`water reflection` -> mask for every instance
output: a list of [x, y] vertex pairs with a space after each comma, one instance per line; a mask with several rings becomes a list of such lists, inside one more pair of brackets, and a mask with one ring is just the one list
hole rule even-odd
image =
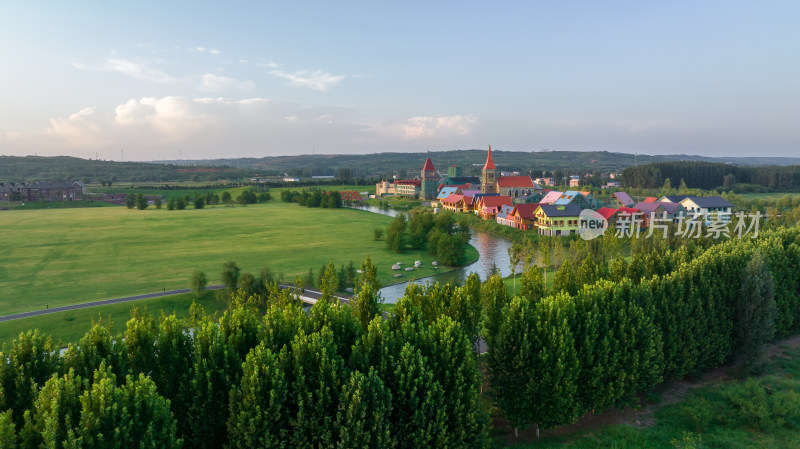
[[[471, 273], [477, 273], [481, 280], [487, 280], [495, 266], [503, 277], [511, 275], [510, 261], [507, 249], [513, 244], [509, 240], [473, 229], [469, 243], [479, 251], [479, 259], [474, 263], [450, 272], [440, 274], [432, 277], [411, 281], [416, 284], [423, 284], [430, 282], [461, 284]], [[403, 295], [408, 282], [404, 282], [382, 288], [380, 292], [386, 303], [394, 303]], [[365, 205], [356, 208], [376, 213], [380, 213], [394, 217], [405, 211], [387, 210]]]

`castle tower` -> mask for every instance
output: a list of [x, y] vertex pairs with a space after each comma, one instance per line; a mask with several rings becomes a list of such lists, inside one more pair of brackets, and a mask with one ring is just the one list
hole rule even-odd
[[487, 159], [482, 169], [481, 184], [481, 193], [498, 193], [497, 178], [497, 169], [492, 159], [491, 150], [491, 146], [489, 146]]
[[421, 173], [421, 180], [420, 199], [427, 200], [435, 199], [437, 195], [437, 174], [430, 158], [427, 158]]

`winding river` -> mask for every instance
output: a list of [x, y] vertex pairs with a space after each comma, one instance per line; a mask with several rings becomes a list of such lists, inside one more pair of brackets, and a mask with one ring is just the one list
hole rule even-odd
[[[478, 230], [472, 229], [469, 243], [479, 251], [479, 259], [473, 263], [455, 270], [430, 277], [411, 281], [416, 284], [424, 284], [428, 282], [450, 283], [461, 284], [471, 273], [477, 273], [482, 280], [486, 280], [489, 276], [493, 267], [496, 266], [500, 274], [505, 277], [511, 274], [508, 249], [513, 242]], [[385, 303], [394, 303], [402, 296], [409, 282], [404, 282], [384, 287], [380, 291]], [[393, 217], [407, 212], [390, 209], [381, 209], [377, 207], [364, 205], [356, 209], [392, 216]]]

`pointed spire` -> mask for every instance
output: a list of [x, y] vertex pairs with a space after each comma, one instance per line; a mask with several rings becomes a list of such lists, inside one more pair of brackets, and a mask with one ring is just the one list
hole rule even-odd
[[489, 147], [487, 159], [484, 166], [483, 167], [484, 170], [489, 169], [496, 169], [496, 167], [494, 163], [493, 162], [491, 152], [491, 147], [489, 144]]
[[435, 169], [430, 158], [427, 158], [423, 168], [422, 170], [425, 171], [431, 171], [435, 170]]

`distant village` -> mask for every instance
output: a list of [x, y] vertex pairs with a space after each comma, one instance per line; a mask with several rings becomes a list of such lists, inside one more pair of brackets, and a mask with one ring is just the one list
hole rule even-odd
[[[432, 206], [450, 211], [474, 214], [485, 220], [493, 220], [500, 224], [518, 229], [535, 231], [544, 236], [567, 236], [578, 232], [580, 213], [586, 209], [594, 210], [605, 218], [613, 226], [621, 216], [641, 216], [641, 227], [646, 228], [650, 217], [654, 216], [676, 222], [686, 215], [698, 214], [703, 217], [718, 217], [725, 221], [730, 214], [734, 205], [719, 196], [700, 197], [691, 195], [648, 197], [636, 202], [624, 191], [615, 191], [604, 201], [599, 201], [590, 191], [574, 190], [559, 191], [552, 188], [555, 183], [553, 178], [533, 178], [515, 173], [499, 172], [493, 160], [490, 146], [486, 161], [482, 168], [481, 177], [462, 176], [461, 166], [450, 166], [446, 175], [440, 175], [429, 157], [425, 162], [418, 179], [384, 180], [376, 184], [376, 197], [392, 196], [414, 198], [430, 202]], [[569, 187], [579, 187], [580, 176], [570, 176]], [[605, 183], [604, 188], [615, 189], [621, 187], [618, 181], [613, 180]]]

